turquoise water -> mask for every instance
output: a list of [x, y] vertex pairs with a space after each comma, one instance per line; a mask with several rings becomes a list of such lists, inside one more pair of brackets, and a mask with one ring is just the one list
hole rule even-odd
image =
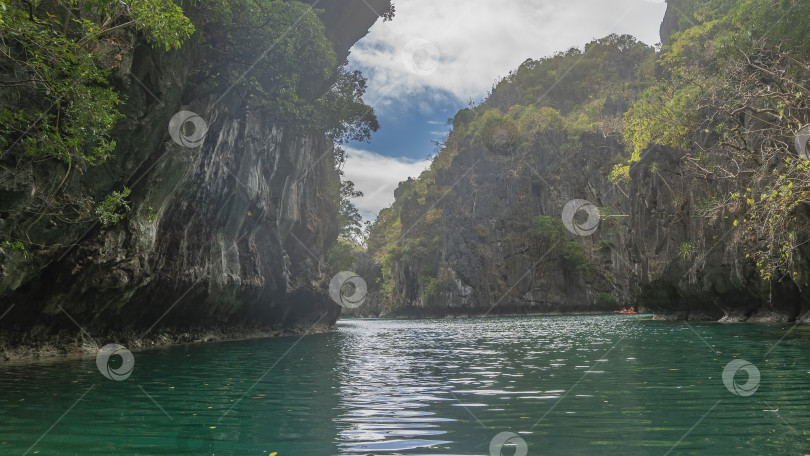
[[[790, 325], [733, 325], [656, 322], [637, 316], [612, 315], [418, 321], [342, 320], [336, 332], [311, 336], [182, 346], [134, 353], [134, 371], [121, 382], [102, 377], [94, 359], [3, 366], [0, 372], [0, 454], [81, 455], [304, 455], [490, 455], [490, 441], [501, 432], [515, 433], [500, 454], [557, 455], [685, 455], [810, 454], [810, 328], [796, 327], [782, 340]], [[736, 357], [751, 362], [761, 374], [752, 395], [735, 395], [723, 382], [724, 367]], [[747, 373], [740, 371], [734, 379], [743, 394], [749, 394]]]

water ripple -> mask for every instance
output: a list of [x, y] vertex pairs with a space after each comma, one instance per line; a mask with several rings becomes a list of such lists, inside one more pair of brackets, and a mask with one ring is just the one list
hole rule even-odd
[[[22, 454], [93, 455], [266, 455], [277, 451], [279, 456], [380, 455], [486, 455], [493, 436], [510, 431], [526, 441], [530, 454], [590, 455], [595, 454], [662, 455], [678, 444], [672, 455], [804, 454], [810, 445], [810, 412], [806, 406], [810, 384], [810, 328], [798, 327], [768, 354], [786, 331], [781, 325], [745, 325], [683, 324], [604, 316], [501, 318], [434, 321], [343, 320], [336, 332], [305, 337], [206, 344], [135, 352], [135, 368], [129, 379], [119, 382], [102, 377], [92, 359], [5, 365], [0, 373], [0, 454]], [[735, 357], [752, 362], [762, 374], [757, 392], [747, 397], [734, 395], [723, 383], [724, 368]]]

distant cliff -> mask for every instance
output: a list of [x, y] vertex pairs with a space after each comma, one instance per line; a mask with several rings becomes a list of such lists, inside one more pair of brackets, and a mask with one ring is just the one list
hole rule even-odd
[[[367, 260], [358, 264], [358, 274], [372, 274], [368, 313], [428, 315], [503, 313], [531, 313], [607, 311], [632, 304], [631, 285], [635, 267], [626, 260], [624, 219], [630, 207], [625, 194], [607, 178], [624, 149], [618, 129], [622, 115], [653, 76], [655, 50], [627, 36], [613, 36], [589, 43], [583, 51], [574, 49], [540, 61], [529, 60], [497, 85], [483, 105], [460, 111], [452, 121], [453, 129], [431, 167], [417, 179], [400, 183], [393, 206], [382, 211], [368, 238], [369, 253], [382, 267], [376, 280]], [[560, 215], [568, 203], [573, 200], [590, 201], [597, 218], [587, 221], [580, 212], [565, 223]], [[602, 225], [594, 233], [584, 224]], [[575, 235], [578, 225], [585, 229]]]
[[460, 111], [452, 121], [453, 129], [431, 167], [417, 179], [400, 183], [393, 206], [382, 211], [368, 239], [368, 255], [361, 256], [356, 269], [372, 282], [368, 306], [357, 310], [362, 314], [427, 316], [605, 311], [636, 305], [661, 317], [734, 321], [793, 321], [810, 309], [806, 289], [809, 267], [807, 146], [793, 146], [799, 128], [810, 121], [807, 105], [808, 49], [798, 32], [802, 16], [750, 2], [671, 0], [661, 28], [664, 49], [658, 53], [628, 37], [612, 36], [540, 61], [529, 60], [499, 83], [482, 105]]
[[[6, 348], [22, 345], [72, 351], [91, 345], [90, 339], [123, 341], [133, 346], [266, 332], [317, 330], [334, 324], [340, 309], [328, 296], [324, 257], [336, 238], [340, 184], [332, 137], [303, 111], [327, 92], [350, 48], [379, 17], [373, 8], [383, 12], [391, 5], [387, 0], [323, 1], [321, 17], [305, 15], [308, 6], [272, 1], [278, 23], [291, 22], [269, 42], [239, 42], [247, 32], [227, 30], [244, 24], [228, 24], [194, 9], [186, 12], [199, 31], [174, 51], [148, 44], [149, 34], [125, 28], [111, 32], [91, 54], [109, 70], [108, 84], [121, 94], [120, 117], [110, 134], [116, 148], [102, 165], [79, 167], [74, 160], [28, 160], [20, 146], [27, 140], [9, 133], [4, 144], [12, 146], [0, 157], [0, 229], [5, 243], [0, 251], [0, 312], [7, 312], [0, 323]], [[286, 54], [304, 59], [308, 51], [323, 57], [318, 79], [306, 80], [282, 67], [273, 73], [261, 67], [251, 75], [251, 65], [282, 62]], [[10, 112], [22, 106], [25, 92], [2, 88], [2, 107]], [[322, 29], [334, 50], [320, 48], [316, 37], [302, 36]], [[257, 107], [259, 97], [272, 103]]]

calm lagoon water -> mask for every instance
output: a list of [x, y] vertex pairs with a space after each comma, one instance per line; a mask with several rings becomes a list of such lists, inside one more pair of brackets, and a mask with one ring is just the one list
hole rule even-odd
[[791, 325], [733, 325], [659, 322], [640, 316], [611, 315], [441, 320], [345, 320], [334, 333], [298, 337], [195, 345], [134, 352], [134, 372], [122, 382], [104, 378], [93, 359], [6, 365], [0, 371], [0, 455], [267, 455], [277, 451], [278, 456], [379, 455], [766, 455], [810, 454], [810, 327], [795, 327], [783, 340]]

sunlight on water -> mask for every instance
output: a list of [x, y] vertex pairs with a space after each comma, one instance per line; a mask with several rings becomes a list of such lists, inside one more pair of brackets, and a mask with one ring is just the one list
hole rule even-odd
[[[770, 325], [732, 325], [655, 322], [641, 317], [613, 315], [452, 320], [346, 320], [335, 333], [296, 338], [245, 341], [167, 348], [134, 353], [135, 366], [131, 377], [119, 382], [101, 376], [93, 359], [27, 364], [6, 364], [0, 376], [0, 454], [107, 455], [111, 454], [166, 455], [269, 455], [491, 455], [491, 442], [504, 455], [521, 454], [523, 441], [528, 455], [563, 454], [682, 455], [805, 454], [810, 447], [808, 395], [810, 388], [810, 331], [800, 326], [771, 350], [789, 327]], [[735, 358], [749, 361], [761, 377], [746, 390], [747, 375], [739, 372], [726, 387], [723, 369]]]

